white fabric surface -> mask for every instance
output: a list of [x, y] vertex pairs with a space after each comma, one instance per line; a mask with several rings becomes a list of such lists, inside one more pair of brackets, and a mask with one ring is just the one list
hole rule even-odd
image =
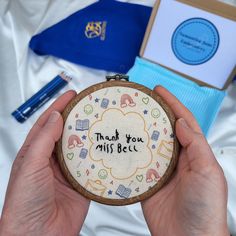
[[[10, 115], [12, 111], [37, 91], [57, 74], [63, 70], [67, 71], [73, 74], [75, 79], [55, 97], [57, 97], [65, 91], [69, 89], [74, 89], [80, 91], [88, 86], [104, 80], [105, 76], [108, 72], [95, 70], [80, 66], [58, 59], [49, 56], [43, 57], [36, 56], [28, 47], [28, 42], [32, 36], [59, 21], [74, 12], [94, 2], [93, 0], [69, 0], [65, 1], [55, 0], [0, 0], [0, 68], [1, 74], [0, 97], [0, 152], [1, 156], [0, 161], [0, 212], [2, 208], [11, 167], [13, 161], [29, 130], [35, 121], [39, 116], [55, 99], [53, 99], [38, 111], [28, 120], [23, 124], [16, 122]], [[236, 174], [235, 170], [236, 162], [236, 83], [228, 88], [228, 95], [224, 102], [215, 124], [211, 130], [208, 140], [215, 154], [225, 173], [229, 187], [228, 220], [229, 226], [232, 234], [236, 236]], [[81, 235], [100, 235], [104, 236], [117, 235], [121, 236], [134, 235], [150, 235], [141, 211], [140, 204], [136, 204], [123, 207], [114, 207], [102, 205], [93, 202], [89, 210]], [[155, 0], [141, 1], [128, 1], [152, 6]]]

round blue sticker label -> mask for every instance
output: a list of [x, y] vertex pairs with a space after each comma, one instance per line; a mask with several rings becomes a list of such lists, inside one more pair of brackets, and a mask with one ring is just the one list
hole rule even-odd
[[175, 31], [172, 37], [172, 49], [175, 55], [178, 59], [184, 63], [191, 65], [197, 65], [202, 64], [210, 60], [214, 56], [218, 49], [220, 40], [218, 31], [216, 27], [209, 21], [205, 19], [201, 18], [192, 18], [185, 21], [178, 26]]

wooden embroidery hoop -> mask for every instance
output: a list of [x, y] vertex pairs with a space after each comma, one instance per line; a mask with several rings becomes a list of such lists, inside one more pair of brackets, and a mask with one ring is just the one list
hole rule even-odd
[[[77, 182], [70, 172], [65, 162], [63, 153], [62, 148], [62, 138], [57, 142], [56, 147], [56, 152], [59, 164], [62, 172], [67, 181], [68, 181], [75, 190], [85, 197], [91, 200], [101, 203], [109, 205], [126, 205], [142, 201], [150, 197], [163, 187], [167, 182], [170, 178], [177, 164], [179, 152], [179, 144], [177, 139], [174, 135], [174, 141], [172, 158], [166, 171], [159, 181], [149, 190], [137, 196], [125, 199], [111, 199], [98, 196], [88, 191]], [[68, 116], [74, 107], [85, 97], [100, 89], [119, 86], [124, 87], [128, 87], [136, 89], [146, 94], [154, 99], [163, 109], [167, 115], [174, 133], [175, 128], [175, 123], [176, 119], [173, 113], [169, 107], [157, 93], [141, 85], [131, 82], [114, 80], [116, 81], [101, 82], [103, 83], [96, 84], [84, 90], [77, 95], [66, 107], [62, 114], [64, 125]]]

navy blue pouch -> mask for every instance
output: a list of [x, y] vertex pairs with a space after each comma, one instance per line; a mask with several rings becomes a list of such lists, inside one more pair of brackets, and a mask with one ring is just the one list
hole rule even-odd
[[125, 73], [133, 66], [135, 59], [139, 52], [147, 25], [151, 12], [151, 7], [135, 4], [121, 2], [113, 0], [101, 0], [83, 9], [76, 12], [60, 22], [50, 27], [39, 34], [32, 37], [29, 44], [30, 48], [38, 55], [50, 55], [67, 60], [74, 63], [98, 69], [102, 69], [121, 73]]

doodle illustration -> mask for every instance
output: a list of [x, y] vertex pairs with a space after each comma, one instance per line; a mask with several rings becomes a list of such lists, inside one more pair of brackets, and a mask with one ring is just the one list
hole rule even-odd
[[167, 122], [166, 118], [164, 116], [163, 120], [163, 124], [166, 124]]
[[89, 120], [88, 119], [80, 120], [80, 119], [76, 121], [76, 130], [81, 131], [88, 130], [89, 128]]
[[141, 191], [140, 190], [138, 186], [135, 190], [137, 192]]
[[109, 100], [107, 98], [103, 98], [101, 104], [101, 108], [107, 109], [105, 108], [107, 108], [109, 104]]
[[159, 131], [155, 130], [154, 130], [152, 134], [151, 138], [153, 141], [157, 141], [159, 137], [160, 133]]
[[132, 191], [130, 188], [127, 188], [123, 185], [121, 183], [116, 191], [116, 194], [121, 197], [124, 198], [128, 198], [130, 195]]
[[131, 180], [128, 186], [129, 188], [134, 182], [134, 180]]
[[72, 160], [74, 156], [74, 153], [67, 153], [66, 157], [70, 160]]
[[68, 146], [66, 146], [70, 149], [77, 147], [81, 147], [84, 146], [84, 145], [79, 136], [75, 135], [71, 135], [68, 140]]
[[82, 162], [80, 161], [76, 166], [76, 168], [78, 168], [79, 169]]
[[143, 178], [143, 175], [137, 175], [136, 178], [139, 182], [142, 182]]
[[93, 107], [89, 104], [88, 104], [84, 106], [84, 111], [86, 115], [90, 115], [93, 111]]
[[161, 113], [160, 114], [160, 110], [156, 108], [154, 108], [153, 110], [152, 108], [151, 114], [153, 118], [159, 118]]
[[120, 104], [121, 108], [123, 108], [127, 107], [127, 105], [131, 107], [137, 106], [136, 105], [136, 104], [133, 100], [130, 95], [127, 94], [123, 94], [121, 97]]
[[80, 158], [85, 159], [88, 153], [88, 150], [84, 148], [82, 148], [79, 155]]
[[167, 133], [167, 129], [165, 127], [163, 130], [165, 134]]
[[160, 176], [157, 172], [157, 171], [153, 169], [149, 169], [146, 174], [146, 182], [149, 183], [155, 181], [157, 182], [160, 178]]
[[172, 158], [173, 150], [173, 142], [168, 142], [164, 140], [162, 140], [158, 148], [157, 153], [163, 157], [167, 159], [171, 159]]
[[90, 173], [88, 169], [86, 170], [86, 174], [88, 177]]
[[108, 187], [104, 186], [100, 180], [96, 180], [94, 181], [90, 179], [88, 179], [85, 185], [85, 188], [90, 192], [94, 194], [99, 196], [103, 196], [107, 188]]
[[149, 102], [149, 98], [148, 97], [144, 97], [143, 99], [142, 97], [142, 102], [147, 105]]
[[107, 170], [103, 169], [101, 169], [100, 171], [99, 169], [98, 175], [100, 179], [106, 179], [108, 175], [108, 174]]

